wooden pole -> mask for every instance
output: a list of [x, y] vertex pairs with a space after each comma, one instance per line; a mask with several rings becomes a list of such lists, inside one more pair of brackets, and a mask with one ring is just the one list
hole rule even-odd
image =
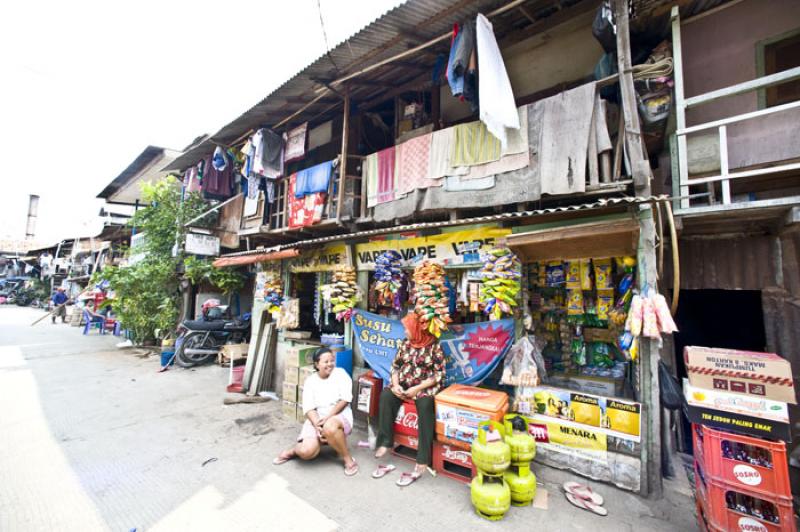
[[349, 89], [346, 85], [344, 88], [344, 106], [342, 132], [341, 159], [340, 163], [339, 184], [337, 194], [337, 220], [341, 220], [343, 211], [345, 194], [345, 188], [347, 181], [348, 147], [349, 127], [350, 103], [351, 102]]
[[[661, 458], [661, 413], [657, 367], [660, 354], [657, 342], [651, 339], [639, 337], [640, 400], [642, 404], [642, 424], [643, 428], [641, 458], [640, 494], [659, 498], [662, 493]], [[628, 0], [613, 0], [613, 8], [617, 31], [617, 47], [619, 79], [621, 92], [624, 129], [625, 141], [622, 145], [627, 146], [636, 195], [647, 197], [651, 195], [652, 171], [644, 150], [637, 107], [632, 73], [628, 9]], [[656, 290], [656, 275], [655, 227], [652, 211], [648, 205], [639, 209], [640, 231], [638, 258], [638, 283], [640, 291]]]

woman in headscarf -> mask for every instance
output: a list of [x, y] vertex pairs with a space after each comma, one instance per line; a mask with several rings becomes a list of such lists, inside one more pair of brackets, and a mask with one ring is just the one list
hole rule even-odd
[[[391, 368], [391, 386], [382, 391], [380, 399], [379, 418], [379, 430], [377, 442], [376, 458], [383, 458], [392, 447], [394, 439], [393, 424], [402, 403], [408, 401], [415, 401], [418, 418], [418, 444], [416, 465], [413, 471], [403, 473], [397, 483], [400, 487], [409, 485], [419, 478], [425, 471], [431, 460], [431, 451], [435, 430], [435, 419], [434, 396], [440, 391], [445, 380], [445, 358], [441, 347], [435, 337], [425, 329], [416, 313], [412, 311], [402, 320], [407, 338], [401, 342]], [[396, 468], [391, 464], [381, 464], [373, 473], [373, 478], [381, 478]]]

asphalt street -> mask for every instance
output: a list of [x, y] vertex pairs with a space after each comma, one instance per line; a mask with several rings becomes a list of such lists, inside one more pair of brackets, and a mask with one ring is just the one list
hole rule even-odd
[[[548, 509], [512, 508], [504, 520], [493, 524], [474, 515], [467, 486], [447, 478], [427, 476], [403, 490], [394, 485], [398, 472], [376, 481], [369, 476], [376, 464], [368, 448], [353, 451], [362, 469], [354, 478], [345, 477], [341, 463], [327, 450], [315, 462], [271, 465], [272, 458], [296, 436], [300, 425], [283, 417], [279, 403], [223, 405], [228, 370], [215, 366], [158, 373], [159, 359], [136, 350], [117, 350], [118, 336], [82, 335], [80, 329], [47, 321], [29, 326], [44, 311], [5, 305], [0, 306], [0, 531], [182, 531], [267, 530], [271, 531], [480, 530], [672, 531], [697, 529], [685, 474], [667, 485], [667, 495], [658, 501], [647, 500], [604, 484], [594, 485], [606, 498], [609, 517], [599, 517], [571, 506], [559, 491], [560, 484], [574, 475], [534, 464], [540, 490], [549, 491]], [[350, 439], [351, 445], [367, 436], [357, 430]], [[410, 467], [408, 462], [395, 460], [401, 471]]]

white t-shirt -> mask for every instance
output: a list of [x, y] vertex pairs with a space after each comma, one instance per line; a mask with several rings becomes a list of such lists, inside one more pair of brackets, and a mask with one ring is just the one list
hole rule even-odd
[[352, 379], [343, 368], [335, 368], [325, 380], [321, 378], [316, 372], [305, 380], [302, 401], [304, 415], [315, 408], [320, 416], [326, 416], [339, 401], [344, 400], [349, 404], [341, 413], [348, 421], [352, 428], [353, 422], [353, 415], [349, 403], [353, 401], [352, 388]]

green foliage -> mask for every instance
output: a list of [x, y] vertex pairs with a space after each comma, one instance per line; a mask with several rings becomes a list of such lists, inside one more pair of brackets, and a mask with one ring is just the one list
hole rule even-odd
[[184, 262], [184, 276], [194, 284], [199, 284], [202, 282], [207, 282], [218, 288], [226, 295], [231, 293], [239, 289], [243, 286], [245, 279], [245, 275], [236, 270], [229, 268], [214, 268], [208, 259], [202, 259], [192, 256], [188, 256]]
[[173, 178], [168, 177], [159, 182], [143, 185], [143, 197], [149, 206], [138, 211], [129, 222], [137, 231], [145, 233], [146, 237], [143, 246], [144, 258], [132, 265], [105, 268], [93, 276], [92, 284], [106, 279], [115, 295], [111, 303], [121, 322], [131, 333], [135, 342], [153, 340], [157, 329], [167, 334], [174, 329], [179, 313], [179, 288], [180, 282], [179, 265], [185, 260], [181, 251], [173, 257], [173, 247], [182, 250], [186, 231], [183, 225], [201, 214], [207, 208], [200, 194], [188, 194], [182, 202], [180, 189], [174, 186]]

